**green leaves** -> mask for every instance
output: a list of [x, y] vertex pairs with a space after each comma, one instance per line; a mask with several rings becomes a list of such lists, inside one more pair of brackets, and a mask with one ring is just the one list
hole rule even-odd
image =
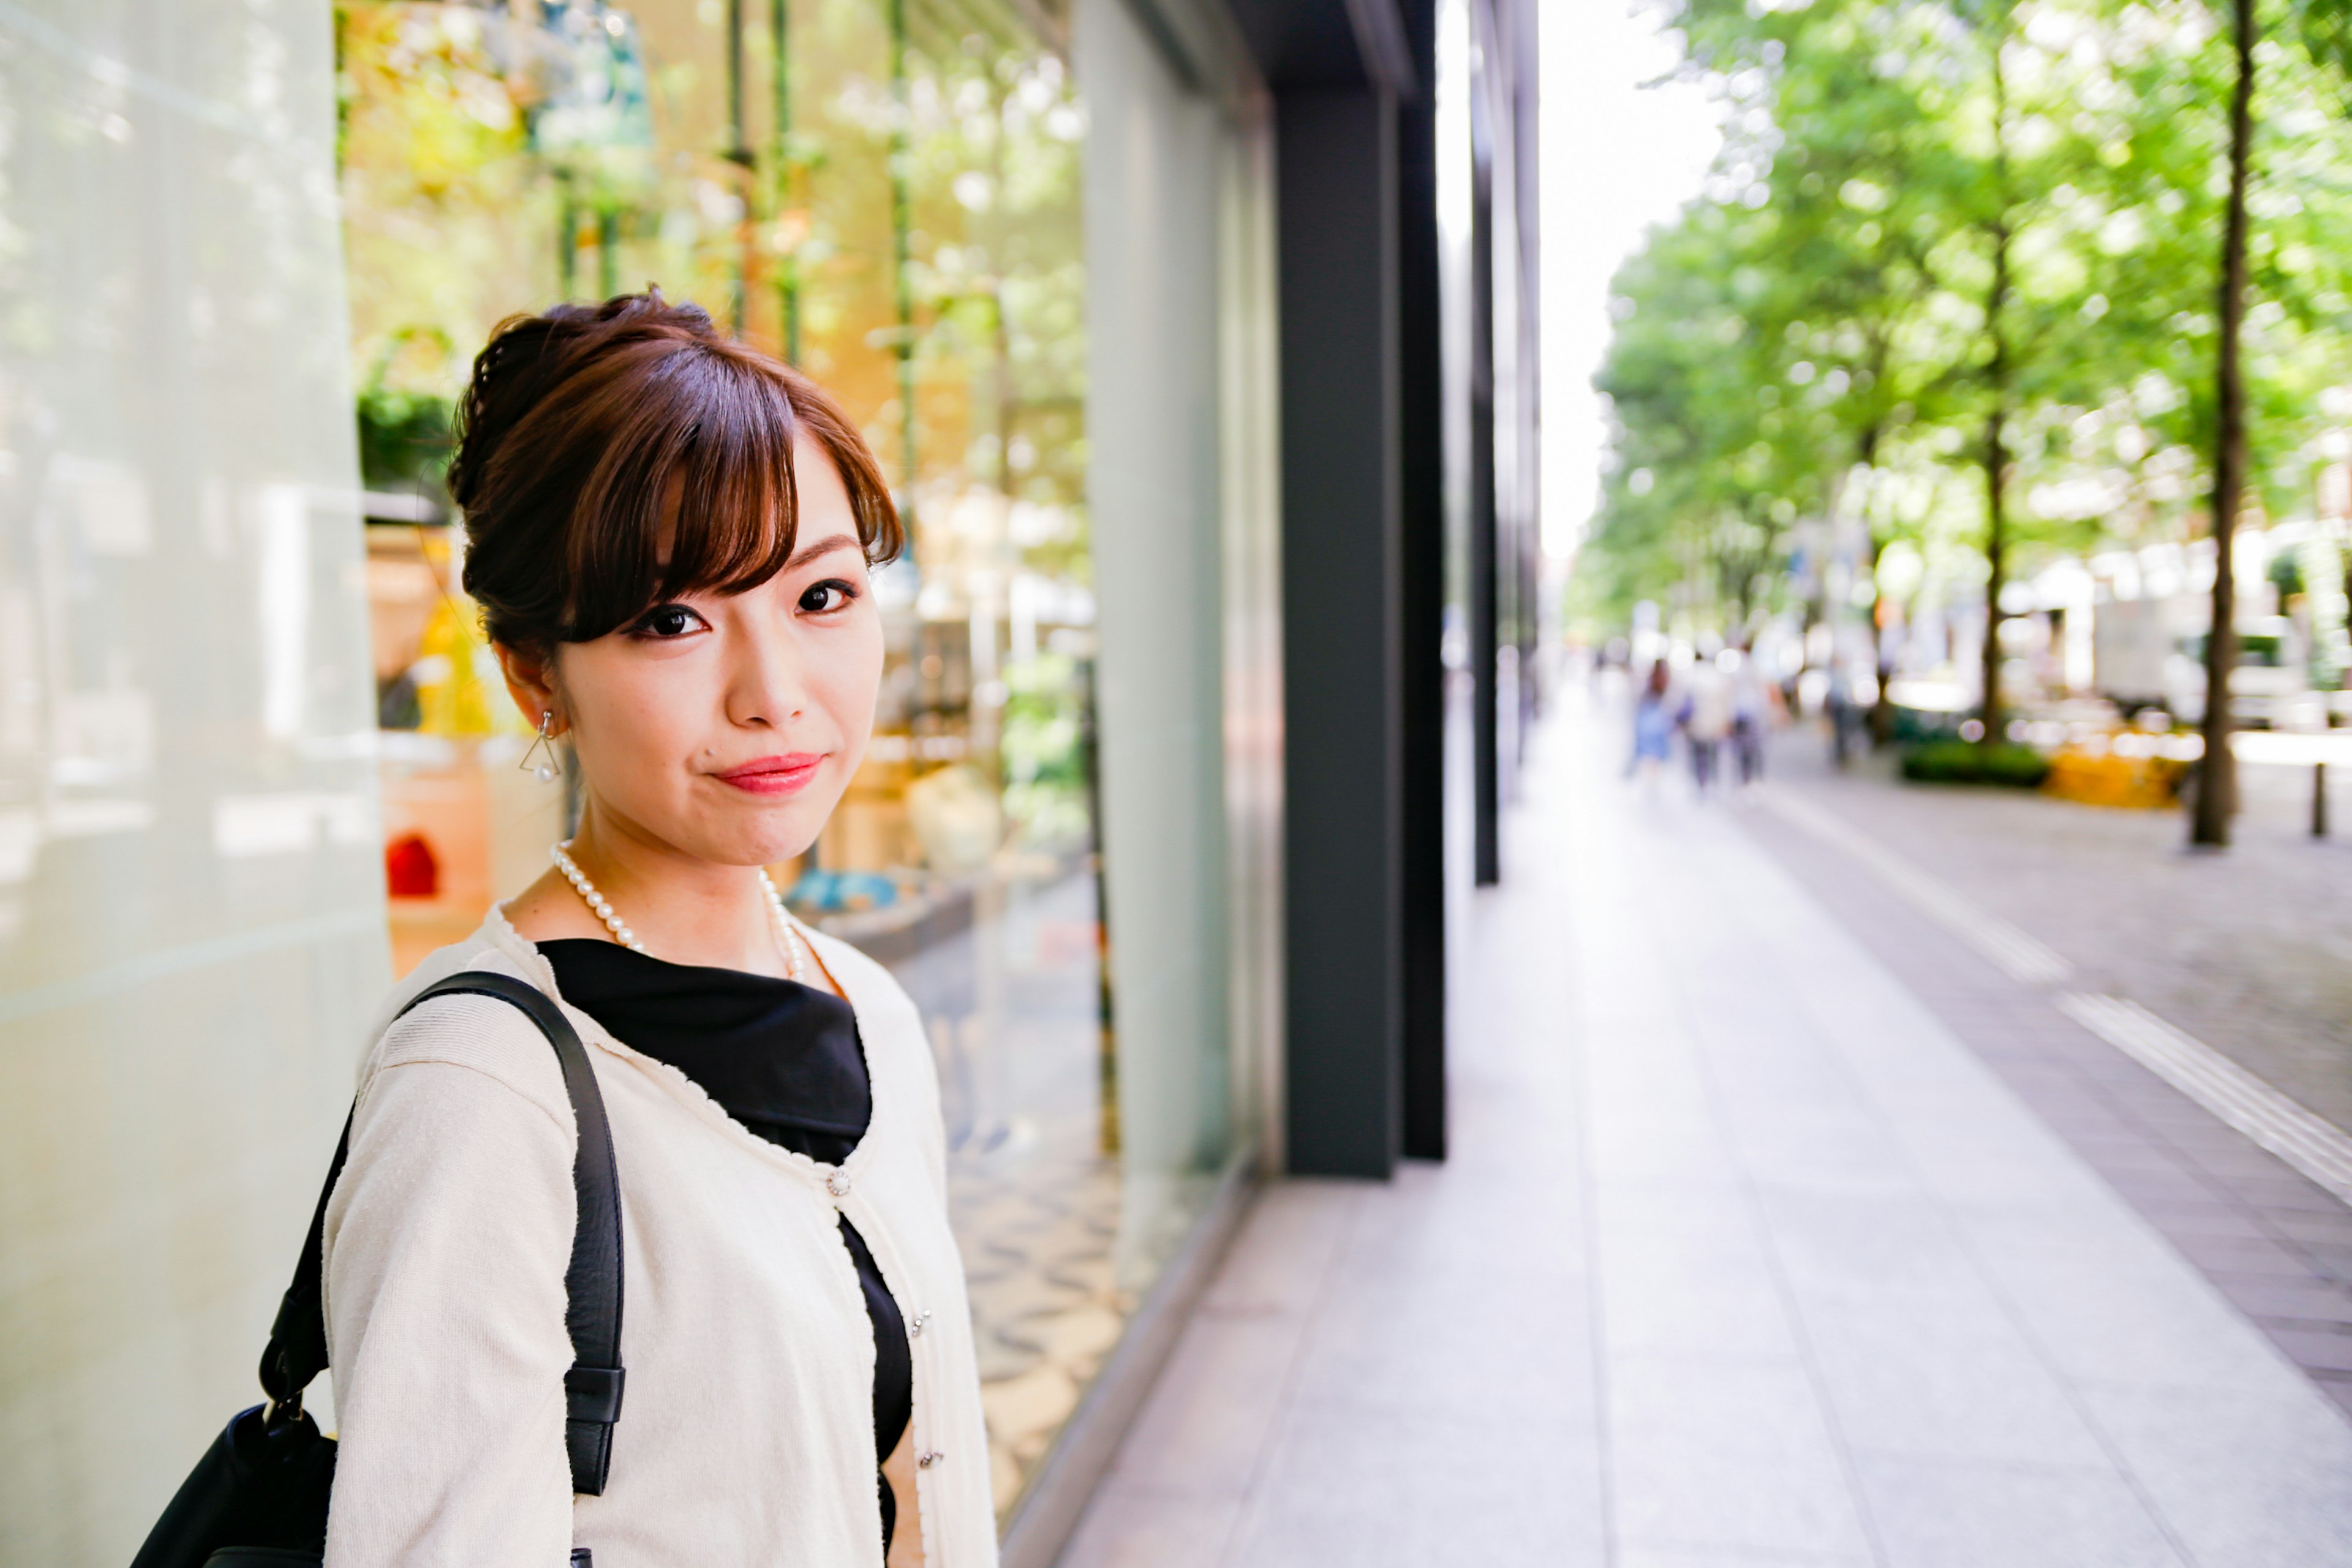
[[2352, 111], [2352, 5], [2344, 0], [2288, 0], [2286, 33], [2294, 38], [2305, 59], [2329, 79], [2326, 84], [2340, 107]]
[[[1614, 621], [1632, 597], [1658, 597], [1702, 626], [1822, 592], [1788, 571], [1799, 541], [1836, 514], [1861, 519], [1875, 544], [1911, 540], [1925, 563], [1916, 592], [1948, 598], [1977, 579], [1984, 515], [1981, 428], [1993, 400], [2006, 408], [2013, 569], [2030, 574], [2038, 553], [2188, 538], [2202, 530], [2213, 424], [2211, 390], [2230, 59], [2219, 14], [2202, 0], [1682, 0], [1662, 14], [1685, 39], [1685, 70], [1725, 99], [1729, 129], [1708, 195], [1657, 232], [1619, 276], [1625, 310], [1599, 384], [1615, 407], [1617, 460], [1582, 566], [1586, 609]], [[2258, 115], [2247, 367], [2253, 487], [2273, 516], [2306, 508], [2314, 468], [2342, 437], [2321, 396], [2352, 381], [2352, 0], [2294, 0], [2270, 14]], [[1991, 314], [1994, 255], [2006, 239], [2008, 286]]]

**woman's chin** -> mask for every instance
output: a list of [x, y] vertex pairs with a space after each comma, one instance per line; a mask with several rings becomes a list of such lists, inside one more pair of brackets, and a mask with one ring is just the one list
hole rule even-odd
[[731, 842], [709, 857], [723, 863], [749, 866], [772, 866], [790, 861], [804, 854], [814, 842], [823, 825], [823, 817], [797, 810], [761, 815], [768, 819], [746, 824], [741, 834], [730, 836]]

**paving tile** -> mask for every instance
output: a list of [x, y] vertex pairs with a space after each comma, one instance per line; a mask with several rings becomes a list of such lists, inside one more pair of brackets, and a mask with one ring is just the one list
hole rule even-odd
[[2107, 1134], [2107, 1138], [2131, 1138], [2134, 1130], [2070, 1068], [2053, 1063], [2037, 1051], [1989, 1063], [2011, 1093], [2033, 1107], [2035, 1114], [2047, 1121], [2062, 1121], [2081, 1130], [2084, 1135]]
[[1606, 1344], [1613, 1351], [1673, 1351], [1794, 1358], [1797, 1348], [1750, 1203], [1738, 1194], [1667, 1184], [1603, 1183], [1595, 1195], [1600, 1215], [1596, 1251]]
[[1275, 1319], [1239, 1319], [1221, 1314], [1195, 1317], [1160, 1377], [1159, 1396], [1146, 1403], [1126, 1436], [1108, 1479], [1130, 1492], [1190, 1497], [1205, 1503], [1223, 1500], [1237, 1507], [1257, 1473], [1260, 1454], [1268, 1441], [1293, 1376], [1305, 1324]]
[[2074, 1247], [2052, 1247], [2037, 1237], [2021, 1246], [2012, 1235], [1979, 1234], [1979, 1251], [2033, 1339], [2062, 1373], [2074, 1378], [2178, 1383], [2219, 1388], [2266, 1388], [2278, 1373], [2274, 1353], [2248, 1321], [2158, 1239], [2118, 1237], [2103, 1243], [2087, 1235]]
[[[2352, 1424], [2309, 1398], [2222, 1390], [2092, 1384], [2084, 1391], [2093, 1415], [2148, 1500], [2198, 1563], [2221, 1568], [2309, 1568], [2352, 1562]], [[2297, 1379], [2291, 1394], [2310, 1386]]]
[[2352, 1373], [2352, 1334], [2322, 1328], [2290, 1329], [2266, 1324], [2273, 1340], [2301, 1366], [2321, 1371]]
[[2188, 1258], [2204, 1268], [2219, 1281], [2219, 1276], [2266, 1275], [2283, 1279], [2309, 1279], [2309, 1260], [2276, 1242], [2262, 1236], [2172, 1236], [2173, 1245]]
[[1204, 1295], [1204, 1305], [1257, 1311], [1307, 1311], [1320, 1294], [1365, 1190], [1361, 1184], [1309, 1180], [1282, 1182], [1269, 1186], [1255, 1202], [1220, 1272]]
[[1612, 1568], [1872, 1568], [1873, 1560], [1866, 1556], [1825, 1557], [1817, 1555], [1760, 1554], [1683, 1547], [1672, 1544], [1619, 1540]]
[[1577, 1539], [1591, 1536], [1592, 1550], [1580, 1559], [1599, 1568], [1597, 1455], [1587, 1455], [1580, 1477], [1548, 1467], [1537, 1470], [1544, 1484], [1531, 1486], [1528, 1455], [1506, 1422], [1454, 1423], [1403, 1415], [1393, 1420], [1328, 1422], [1307, 1416], [1294, 1422], [1277, 1441], [1263, 1487], [1244, 1512], [1227, 1561], [1236, 1568], [1301, 1568], [1340, 1563], [1373, 1568], [1422, 1568], [1436, 1563], [1504, 1563], [1523, 1557], [1528, 1541], [1544, 1541], [1560, 1563], [1578, 1563]]
[[2242, 1198], [2264, 1209], [2331, 1216], [2346, 1213], [2344, 1203], [2328, 1192], [2300, 1177], [2284, 1176], [2267, 1180], [2241, 1180], [2231, 1183], [2231, 1192]]
[[[2084, 1049], [2073, 1059], [2087, 1079], [2134, 1095], [2143, 1094], [2161, 1085], [2161, 1080], [2135, 1059], [2107, 1047], [2100, 1050]], [[2081, 1037], [2091, 1038], [2087, 1031], [2081, 1031]]]
[[[2315, 1273], [2318, 1277], [2342, 1283], [2352, 1283], [2352, 1247], [2318, 1244], [2299, 1244], [2296, 1249], [2311, 1259]], [[2265, 1216], [2265, 1223], [2275, 1224], [2269, 1216]]]
[[1854, 1460], [1887, 1568], [2188, 1568], [2162, 1527], [2111, 1466], [2018, 1466], [1927, 1460], [1862, 1451]]
[[1611, 1357], [1608, 1395], [1613, 1519], [1622, 1537], [1726, 1551], [1812, 1555], [1864, 1555], [1868, 1549], [1853, 1498], [1805, 1371], [1795, 1363], [1751, 1363], [1643, 1355]]
[[2211, 1175], [2191, 1173], [2175, 1166], [2156, 1170], [2132, 1170], [2105, 1169], [2102, 1173], [2110, 1184], [2120, 1194], [2130, 1199], [2162, 1202], [2186, 1202], [2209, 1201], [2221, 1196], [2226, 1190]]
[[1920, 1311], [1989, 1301], [1981, 1277], [1967, 1255], [1947, 1213], [1922, 1195], [1879, 1198], [1766, 1189], [1759, 1194], [1783, 1274], [1799, 1296], [1813, 1298], [1852, 1295], [1888, 1307], [1907, 1297]]
[[[1318, 1404], [1371, 1416], [1419, 1411], [1434, 1417], [1515, 1407], [1538, 1413], [1591, 1407], [1592, 1334], [1581, 1290], [1522, 1291], [1507, 1282], [1480, 1279], [1475, 1269], [1453, 1270], [1452, 1289], [1424, 1289], [1409, 1295], [1369, 1289], [1346, 1293], [1325, 1309], [1310, 1333], [1292, 1395], [1295, 1405]], [[1532, 1304], [1557, 1300], [1550, 1310]]]
[[2235, 1306], [2258, 1321], [2284, 1320], [2311, 1323], [2352, 1325], [2352, 1288], [2312, 1280], [2304, 1276], [2283, 1277], [2273, 1274], [2215, 1275], [2212, 1281]]
[[1862, 1195], [1906, 1194], [1914, 1188], [1912, 1175], [1888, 1146], [1880, 1130], [1864, 1118], [1843, 1110], [1813, 1113], [1785, 1107], [1770, 1108], [1750, 1101], [1734, 1130], [1743, 1166], [1754, 1180], [1792, 1189]]
[[[2242, 1132], [2208, 1112], [2201, 1119], [2185, 1118], [2167, 1127], [2162, 1134], [2168, 1145], [2185, 1152], [2221, 1150], [2242, 1151], [2256, 1147]], [[2101, 1048], [2112, 1051], [2104, 1042], [2099, 1042]]]
[[2093, 1097], [2085, 1095], [2078, 1099], [2046, 1099], [2033, 1093], [2020, 1096], [2044, 1123], [2065, 1137], [2074, 1147], [2085, 1149], [2091, 1144], [2121, 1142], [2142, 1146], [2147, 1140], [2144, 1131]]
[[2340, 1208], [2335, 1213], [2282, 1210], [2266, 1213], [2264, 1224], [2276, 1235], [2298, 1242], [2330, 1244], [2352, 1249], [2352, 1210]]
[[[1924, 1187], [1934, 1196], [1953, 1205], [2076, 1205], [2093, 1197], [2111, 1202], [2115, 1188], [2031, 1118], [2025, 1108], [2013, 1106], [2003, 1113], [1938, 1123], [1929, 1106], [1904, 1129], [1905, 1150]], [[2215, 1195], [2200, 1190], [2163, 1195], [2209, 1198]]]
[[2201, 1173], [2189, 1158], [2138, 1136], [2114, 1141], [2075, 1141], [2075, 1150], [2094, 1169], [2109, 1175], [2154, 1172], [2194, 1177]]
[[1114, 1485], [1099, 1489], [1063, 1552], [1062, 1563], [1080, 1568], [1222, 1568], [1243, 1507], [1240, 1499], [1223, 1500], [1140, 1493]]
[[2045, 1048], [2036, 1042], [2031, 1049], [2021, 1048], [1990, 1059], [2003, 1082], [2042, 1112], [2072, 1109], [2087, 1114], [2104, 1111], [2103, 1103], [2084, 1086], [2078, 1074], [2068, 1065], [2051, 1059]]
[[2232, 1185], [2242, 1179], [2276, 1180], [2293, 1177], [2292, 1168], [2272, 1154], [2255, 1146], [2221, 1146], [2186, 1150], [2187, 1159], [2195, 1168]]
[[1926, 1317], [1903, 1310], [1898, 1304], [1851, 1303], [1806, 1310], [1803, 1315], [1809, 1354], [1828, 1396], [1838, 1430], [1847, 1445], [1885, 1453], [2034, 1465], [2098, 1465], [2104, 1451], [2068, 1393], [2006, 1317], [1996, 1310], [1969, 1321], [1953, 1315]]
[[2263, 1238], [2266, 1233], [2255, 1218], [2234, 1205], [2220, 1201], [2171, 1202], [2144, 1201], [2133, 1204], [2139, 1214], [2164, 1235], [2178, 1241], [2182, 1237], [2228, 1237]]

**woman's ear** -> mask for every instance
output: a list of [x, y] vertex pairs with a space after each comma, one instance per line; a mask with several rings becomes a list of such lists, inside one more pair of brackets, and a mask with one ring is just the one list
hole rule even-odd
[[541, 715], [552, 712], [555, 720], [548, 729], [550, 734], [560, 734], [569, 728], [569, 721], [562, 711], [555, 689], [554, 656], [551, 652], [543, 656], [528, 654], [502, 644], [493, 644], [510, 698], [535, 731], [541, 727]]

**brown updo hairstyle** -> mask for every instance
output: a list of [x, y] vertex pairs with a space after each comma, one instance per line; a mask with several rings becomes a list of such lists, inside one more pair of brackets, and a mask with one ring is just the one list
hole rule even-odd
[[719, 333], [707, 312], [689, 303], [670, 303], [653, 287], [596, 305], [567, 304], [501, 322], [478, 357], [458, 413], [457, 447], [446, 481], [467, 528], [464, 588], [482, 607], [484, 630], [492, 641], [537, 657], [618, 630], [655, 605], [691, 592], [745, 592], [780, 573], [794, 549], [798, 516], [793, 440], [804, 433], [829, 455], [846, 487], [860, 542], [870, 563], [897, 557], [904, 533], [880, 468], [857, 431], [824, 391], [782, 362]]

